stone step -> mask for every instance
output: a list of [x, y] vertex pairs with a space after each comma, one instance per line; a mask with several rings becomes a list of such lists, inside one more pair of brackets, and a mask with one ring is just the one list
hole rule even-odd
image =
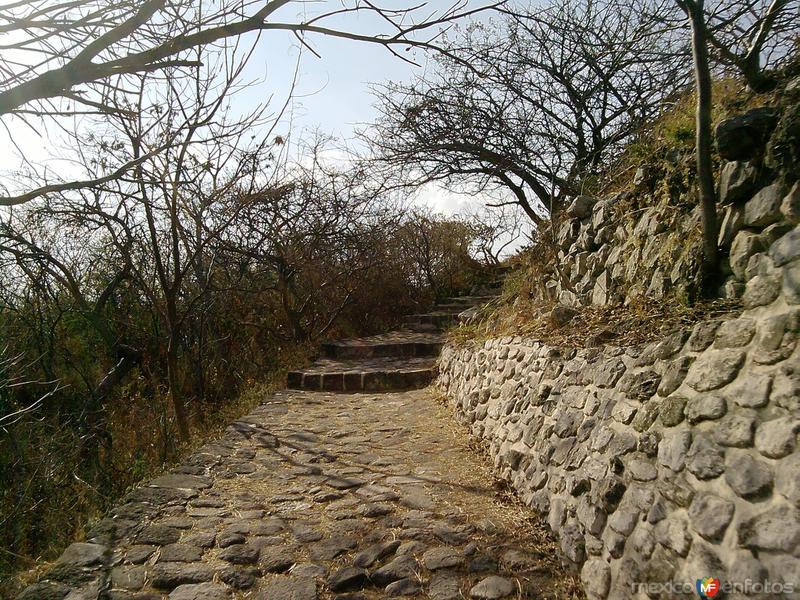
[[435, 324], [430, 323], [412, 322], [406, 321], [404, 324], [404, 328], [410, 331], [418, 333], [437, 334], [442, 334], [443, 329]]
[[306, 369], [290, 372], [287, 377], [287, 384], [290, 389], [315, 390], [343, 392], [369, 392], [394, 391], [425, 388], [434, 379], [437, 373], [436, 358], [431, 357], [423, 358], [381, 358], [346, 360], [321, 359]]
[[429, 313], [409, 315], [404, 318], [404, 324], [411, 327], [420, 326], [430, 326], [436, 328], [443, 329], [458, 321], [458, 312], [438, 311], [434, 311]]
[[476, 305], [472, 305], [457, 303], [441, 303], [434, 306], [433, 310], [437, 312], [451, 312], [457, 314], [462, 312]]
[[384, 334], [362, 338], [333, 341], [321, 344], [323, 357], [334, 359], [372, 358], [385, 357], [434, 357], [439, 355], [444, 342], [443, 338], [440, 334], [406, 331], [397, 331]]
[[467, 308], [473, 306], [486, 303], [498, 297], [495, 295], [482, 295], [480, 296], [466, 296], [445, 298], [444, 302], [448, 304], [458, 304]]
[[474, 295], [447, 299], [435, 307], [432, 312], [407, 316], [403, 330], [370, 337], [323, 343], [321, 350], [322, 358], [308, 368], [291, 372], [287, 375], [287, 386], [292, 389], [350, 392], [371, 392], [415, 389], [427, 386], [436, 377], [436, 361], [444, 342], [441, 331], [458, 322], [459, 314], [472, 307], [486, 303], [497, 296], [491, 295]]

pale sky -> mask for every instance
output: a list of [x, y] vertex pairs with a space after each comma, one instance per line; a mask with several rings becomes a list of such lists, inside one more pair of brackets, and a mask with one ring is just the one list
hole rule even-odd
[[[320, 59], [306, 49], [302, 51], [298, 81], [290, 107], [276, 131], [296, 143], [316, 130], [350, 143], [356, 128], [374, 118], [373, 98], [369, 90], [369, 83], [389, 81], [409, 81], [424, 68], [427, 59], [424, 52], [413, 49], [402, 54], [421, 64], [418, 68], [397, 58], [384, 48], [376, 45], [314, 35], [308, 40]], [[259, 39], [258, 47], [248, 66], [245, 79], [259, 80], [258, 84], [236, 97], [234, 108], [245, 112], [249, 107], [272, 97], [271, 106], [278, 107], [287, 99], [301, 46], [294, 37], [282, 32], [268, 32]], [[62, 144], [53, 128], [39, 129], [38, 134], [18, 123], [7, 123], [9, 130], [0, 130], [0, 180], [7, 184], [14, 179], [12, 173], [24, 164], [11, 139], [18, 145], [29, 160], [59, 172], [69, 167], [50, 158], [52, 148]], [[437, 210], [448, 213], [456, 212], [478, 201], [472, 198], [447, 192], [437, 187], [430, 186], [419, 193], [421, 201], [429, 204]], [[386, 31], [385, 25], [377, 15], [365, 13], [361, 16], [350, 15], [326, 22], [327, 26], [343, 28], [358, 32]], [[331, 9], [339, 4], [330, 0], [322, 3], [289, 4], [281, 18], [297, 20], [298, 8]], [[427, 4], [432, 9], [442, 10], [451, 3], [447, 0], [433, 0]], [[384, 6], [409, 6], [407, 1], [384, 2]], [[468, 6], [476, 7], [486, 2], [470, 0]]]
[[[321, 36], [308, 38], [312, 47], [322, 58], [317, 57], [305, 48], [302, 52], [298, 83], [287, 119], [291, 121], [290, 134], [295, 142], [316, 130], [329, 134], [347, 143], [352, 143], [355, 130], [372, 121], [377, 114], [373, 106], [375, 100], [370, 91], [370, 84], [390, 81], [399, 82], [410, 81], [425, 70], [428, 58], [422, 50], [411, 49], [400, 53], [420, 65], [415, 66], [396, 57], [380, 46]], [[296, 41], [287, 37], [280, 43], [273, 44], [278, 50], [275, 54], [259, 53], [250, 66], [259, 75], [267, 75], [267, 84], [291, 81], [300, 49]], [[452, 213], [463, 211], [478, 201], [474, 198], [446, 191], [438, 186], [430, 185], [420, 191], [418, 200], [441, 212]], [[329, 23], [360, 32], [373, 32], [384, 28], [384, 24], [376, 14], [365, 13], [356, 20], [352, 15]], [[433, 0], [428, 6], [441, 10], [451, 4], [449, 0]], [[466, 6], [477, 7], [489, 3], [476, 0], [469, 0]], [[407, 6], [412, 3], [395, 0], [385, 6]], [[286, 93], [279, 100], [280, 92], [276, 87], [276, 105], [284, 98]], [[473, 18], [489, 19], [489, 12]]]

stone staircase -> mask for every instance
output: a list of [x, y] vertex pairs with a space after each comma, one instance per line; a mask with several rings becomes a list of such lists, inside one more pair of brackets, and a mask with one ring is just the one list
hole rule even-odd
[[497, 287], [482, 291], [481, 295], [454, 297], [436, 305], [431, 312], [406, 316], [401, 330], [373, 336], [324, 343], [321, 347], [321, 357], [307, 368], [289, 373], [287, 379], [287, 388], [301, 390], [341, 392], [374, 392], [418, 389], [426, 387], [437, 375], [436, 362], [444, 343], [444, 330], [457, 322], [466, 311], [490, 301], [496, 296]]

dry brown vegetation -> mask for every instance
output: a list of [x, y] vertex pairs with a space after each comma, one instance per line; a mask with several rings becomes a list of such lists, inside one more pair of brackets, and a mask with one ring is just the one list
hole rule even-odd
[[520, 336], [551, 345], [575, 348], [596, 346], [608, 344], [618, 346], [639, 344], [661, 339], [666, 335], [681, 329], [688, 329], [695, 323], [702, 320], [735, 316], [742, 309], [737, 301], [721, 300], [702, 302], [689, 306], [679, 303], [656, 301], [643, 297], [626, 305], [594, 306], [583, 307], [569, 323], [561, 326], [553, 320], [550, 313], [555, 304], [517, 302], [512, 305], [504, 302], [486, 311], [481, 322], [475, 325], [462, 325], [451, 330], [449, 339], [457, 347], [481, 342], [490, 338], [508, 336]]

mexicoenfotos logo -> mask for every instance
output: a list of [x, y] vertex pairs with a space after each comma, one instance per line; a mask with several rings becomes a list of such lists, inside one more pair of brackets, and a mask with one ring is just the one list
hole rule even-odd
[[645, 594], [650, 597], [658, 597], [665, 596], [672, 597], [679, 596], [683, 597], [691, 595], [695, 590], [699, 595], [701, 599], [719, 599], [724, 595], [737, 594], [741, 596], [761, 595], [765, 594], [778, 596], [794, 594], [796, 589], [800, 589], [800, 586], [793, 582], [745, 579], [741, 581], [721, 581], [717, 578], [707, 577], [697, 580], [694, 586], [690, 581], [644, 582], [632, 582], [631, 587], [633, 594]]
[[707, 578], [699, 579], [696, 582], [696, 589], [701, 598], [706, 599], [712, 598], [716, 596], [720, 590], [720, 582], [718, 578], [705, 577]]

